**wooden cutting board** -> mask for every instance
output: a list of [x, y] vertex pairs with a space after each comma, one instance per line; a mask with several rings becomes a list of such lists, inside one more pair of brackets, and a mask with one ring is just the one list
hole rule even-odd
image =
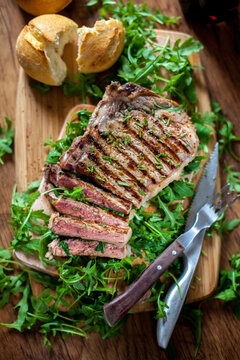
[[[45, 159], [47, 155], [48, 149], [43, 146], [45, 140], [51, 136], [54, 141], [58, 138], [63, 126], [65, 118], [72, 107], [82, 102], [79, 96], [68, 98], [64, 96], [62, 90], [58, 88], [53, 88], [42, 96], [39, 91], [29, 86], [29, 84], [32, 80], [20, 69], [17, 94], [16, 107], [15, 153], [16, 173], [18, 191], [24, 190], [31, 181], [42, 179], [42, 170]], [[205, 239], [203, 245], [204, 255], [201, 255], [196, 271], [196, 277], [192, 282], [186, 302], [192, 302], [200, 300], [212, 294], [217, 284], [218, 277], [221, 245], [220, 239], [215, 233], [212, 239]], [[200, 68], [196, 68], [194, 74], [197, 90], [199, 110], [203, 113], [210, 110], [210, 103], [203, 72]], [[164, 44], [169, 36], [171, 43], [180, 38], [183, 40], [187, 39], [189, 35], [173, 31], [157, 30], [158, 42]], [[67, 45], [64, 58], [72, 73], [77, 72], [76, 66], [73, 60], [77, 51], [75, 45]], [[32, 258], [18, 252], [18, 259], [27, 265], [31, 265]], [[202, 65], [198, 54], [193, 54], [190, 58], [191, 63], [196, 66]], [[35, 294], [41, 292], [41, 285], [33, 282], [33, 290]], [[216, 140], [213, 136], [210, 146], [210, 153], [213, 148]], [[35, 267], [41, 269], [41, 263], [34, 263]], [[220, 178], [218, 175], [217, 188], [220, 189]], [[140, 310], [147, 310], [148, 307]], [[195, 183], [199, 180], [195, 178]]]

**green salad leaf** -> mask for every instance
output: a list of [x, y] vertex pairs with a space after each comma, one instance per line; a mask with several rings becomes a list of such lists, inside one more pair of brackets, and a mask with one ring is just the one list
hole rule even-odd
[[52, 87], [53, 86], [49, 85], [35, 81], [36, 82], [30, 82], [29, 85], [33, 88], [37, 89], [40, 93], [42, 95], [43, 95], [51, 89]]
[[69, 122], [66, 127], [66, 137], [62, 139], [60, 139], [54, 142], [53, 143], [52, 138], [47, 139], [43, 145], [48, 146], [52, 147], [46, 159], [46, 162], [50, 164], [55, 164], [59, 161], [61, 154], [69, 148], [72, 142], [75, 137], [83, 135], [87, 127], [91, 113], [89, 112], [85, 109], [78, 111], [76, 114], [78, 118], [79, 122]]
[[6, 128], [0, 126], [0, 165], [4, 164], [3, 160], [2, 159], [3, 155], [7, 153], [10, 154], [12, 153], [12, 149], [11, 147], [13, 140], [14, 135], [14, 131], [12, 128], [12, 123], [10, 119], [9, 120], [6, 116], [4, 117], [7, 127], [7, 129], [4, 129]]
[[237, 318], [240, 320], [240, 252], [235, 255], [232, 255], [229, 262], [231, 269], [229, 270], [221, 270], [220, 273], [219, 285], [217, 289], [217, 293], [215, 296], [215, 298], [225, 301], [227, 305], [233, 302], [233, 310]]
[[233, 148], [233, 144], [237, 142], [240, 142], [240, 137], [238, 137], [234, 134], [233, 129], [233, 125], [230, 121], [226, 119], [221, 112], [221, 107], [217, 103], [212, 100], [211, 105], [215, 115], [216, 115], [218, 127], [219, 143], [219, 147], [220, 157], [221, 155], [230, 153], [233, 158], [237, 161], [240, 161], [240, 156], [239, 156], [234, 152]]

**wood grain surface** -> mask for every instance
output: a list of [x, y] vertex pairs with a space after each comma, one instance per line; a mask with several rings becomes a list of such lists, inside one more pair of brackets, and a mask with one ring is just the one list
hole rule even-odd
[[[54, 344], [51, 356], [48, 355], [48, 349], [42, 345], [42, 337], [36, 329], [22, 333], [12, 330], [0, 326], [0, 342], [1, 346], [0, 359], [53, 359], [110, 360], [137, 359], [144, 360], [167, 359], [166, 353], [158, 348], [155, 336], [155, 323], [150, 312], [130, 316], [119, 338], [104, 340], [97, 334], [93, 334], [87, 339], [82, 339], [76, 336], [71, 336], [64, 341], [59, 335], [51, 338]], [[204, 44], [205, 48], [201, 55], [210, 96], [220, 103], [224, 113], [233, 123], [236, 134], [240, 136], [239, 122], [240, 104], [239, 100], [240, 74], [239, 67], [240, 57], [235, 48], [235, 37], [236, 31], [233, 26], [234, 22], [229, 20], [215, 26], [188, 22], [183, 15], [178, 0], [147, 0], [148, 6], [159, 9], [169, 15], [182, 17], [178, 25], [174, 29], [192, 34]], [[0, 66], [0, 113], [14, 120], [15, 116], [15, 102], [19, 69], [15, 56], [14, 49], [17, 36], [24, 25], [32, 17], [19, 9], [14, 0], [5, 1], [0, 0], [0, 41], [1, 45]], [[240, 324], [233, 314], [231, 308], [223, 308], [221, 302], [214, 300], [207, 300], [200, 306], [204, 314], [203, 322], [202, 344], [196, 359], [239, 360], [240, 346], [239, 340]], [[10, 219], [10, 204], [13, 186], [16, 182], [14, 164], [14, 156], [9, 155], [4, 157], [5, 165], [0, 168], [1, 181], [0, 196], [1, 201], [0, 218], [1, 231], [0, 238], [2, 246], [7, 246], [13, 235], [6, 221]], [[173, 340], [177, 353], [177, 359], [193, 359], [195, 347], [194, 342], [194, 336], [187, 322], [180, 320], [173, 335]], [[96, 8], [90, 9], [85, 7], [82, 0], [73, 0], [72, 4], [61, 13], [72, 18], [80, 24], [92, 25], [97, 17]], [[240, 250], [240, 227], [223, 239], [221, 261], [221, 268], [229, 268], [228, 261], [229, 256]], [[0, 311], [1, 322], [11, 322], [15, 320], [15, 313], [12, 307], [12, 299], [10, 304]], [[230, 219], [240, 217], [239, 203], [235, 203], [226, 216]], [[233, 161], [230, 156], [226, 156], [226, 162], [235, 164], [239, 172], [240, 166]], [[223, 182], [225, 175], [221, 175]], [[143, 1], [134, 1], [138, 3]]]

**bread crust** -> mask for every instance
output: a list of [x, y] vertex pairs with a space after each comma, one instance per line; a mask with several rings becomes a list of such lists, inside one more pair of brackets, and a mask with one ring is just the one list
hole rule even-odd
[[43, 50], [37, 49], [25, 39], [25, 36], [28, 31], [28, 26], [25, 26], [19, 36], [17, 40], [16, 48], [17, 54], [17, 58], [20, 64], [28, 75], [34, 79], [47, 84], [51, 85], [55, 85], [56, 83], [52, 76], [52, 73], [50, 69], [48, 61], [45, 55]]
[[45, 14], [32, 19], [24, 28], [17, 39], [16, 50], [17, 57], [20, 64], [28, 75], [34, 79], [49, 85], [60, 86], [67, 74], [67, 70], [66, 65], [61, 58], [65, 44], [70, 42], [77, 41], [77, 32], [79, 38], [77, 64], [78, 62], [78, 70], [83, 73], [91, 73], [104, 71], [111, 67], [118, 59], [123, 49], [125, 36], [125, 30], [121, 22], [114, 19], [97, 21], [93, 28], [88, 28], [84, 26], [79, 29], [77, 24], [70, 19], [60, 15], [52, 14]]
[[60, 85], [66, 76], [67, 69], [61, 69], [61, 75], [53, 72], [53, 60], [48, 56], [47, 50], [51, 46], [57, 57], [61, 62], [61, 58], [63, 47], [60, 42], [60, 38], [62, 34], [68, 34], [69, 42], [73, 42], [77, 34], [77, 24], [72, 20], [60, 15], [50, 14], [40, 16], [33, 19], [23, 29], [18, 37], [16, 45], [16, 53], [18, 61], [28, 75], [34, 79], [49, 85]]
[[56, 14], [46, 14], [33, 18], [28, 24], [31, 32], [33, 32], [36, 37], [39, 37], [39, 40], [42, 41], [55, 42], [57, 34], [61, 33], [62, 32], [66, 32], [74, 26], [77, 30], [78, 24], [76, 23], [72, 20], [64, 16]]
[[18, 5], [25, 11], [33, 15], [38, 16], [44, 14], [53, 14], [58, 12], [62, 10], [69, 4], [73, 1], [71, 0], [50, 0], [52, 1], [46, 0], [17, 0]]
[[78, 70], [83, 73], [89, 73], [100, 72], [105, 70], [111, 67], [118, 59], [123, 49], [125, 36], [125, 30], [122, 23], [120, 21], [113, 19], [107, 20], [109, 21], [101, 20], [96, 22], [94, 28], [88, 28], [84, 26], [78, 30], [79, 40], [79, 44], [77, 61], [78, 65]]

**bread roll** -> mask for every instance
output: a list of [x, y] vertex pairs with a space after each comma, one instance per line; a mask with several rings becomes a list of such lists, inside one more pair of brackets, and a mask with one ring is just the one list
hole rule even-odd
[[36, 16], [44, 14], [53, 14], [58, 12], [62, 10], [69, 4], [73, 1], [71, 0], [16, 0], [19, 6], [28, 13], [29, 13]]
[[68, 43], [73, 42], [77, 40], [77, 24], [69, 18], [59, 15], [52, 15], [48, 14], [39, 16], [31, 20], [24, 28], [17, 39], [16, 48], [17, 57], [20, 64], [28, 75], [34, 79], [49, 85], [61, 85], [67, 74], [67, 67], [61, 57], [63, 53], [64, 46]]
[[84, 26], [78, 29], [78, 55], [77, 60], [79, 72], [86, 73], [101, 72], [111, 67], [118, 59], [123, 49], [125, 34], [125, 30], [121, 22], [115, 19], [111, 19], [107, 21], [103, 20], [97, 21], [93, 28], [89, 28]]

